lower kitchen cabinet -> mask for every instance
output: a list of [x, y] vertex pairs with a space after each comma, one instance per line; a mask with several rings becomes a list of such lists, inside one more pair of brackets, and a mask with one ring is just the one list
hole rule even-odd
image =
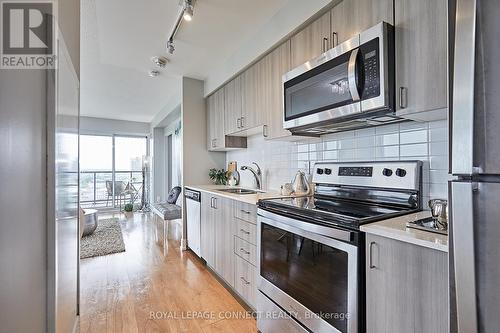
[[232, 244], [234, 224], [231, 218], [231, 208], [232, 200], [219, 197], [215, 197], [215, 205], [217, 212], [215, 216], [215, 221], [214, 225], [215, 229], [215, 270], [229, 285], [234, 286], [234, 257], [231, 252], [233, 247]]
[[234, 288], [243, 299], [250, 305], [255, 308], [256, 290], [257, 292], [256, 283], [256, 267], [252, 265], [242, 258], [237, 255], [234, 255], [235, 261], [234, 269], [235, 271]]
[[256, 246], [257, 236], [256, 224], [257, 220], [256, 213], [256, 206], [225, 198], [206, 192], [202, 192], [201, 203], [201, 256], [212, 270], [239, 294], [241, 298], [251, 306], [255, 308], [256, 278]]
[[375, 333], [384, 332], [448, 332], [449, 315], [448, 310], [448, 266], [447, 253], [440, 251], [383, 237], [367, 234], [366, 239], [366, 331]]

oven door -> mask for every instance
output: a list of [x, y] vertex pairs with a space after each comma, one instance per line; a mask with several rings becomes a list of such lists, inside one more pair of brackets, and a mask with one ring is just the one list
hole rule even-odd
[[258, 226], [258, 248], [259, 258], [258, 267], [260, 274], [258, 284], [259, 291], [265, 295], [304, 326], [314, 332], [358, 332], [359, 268], [360, 245], [359, 232], [321, 226], [296, 220], [259, 209]]

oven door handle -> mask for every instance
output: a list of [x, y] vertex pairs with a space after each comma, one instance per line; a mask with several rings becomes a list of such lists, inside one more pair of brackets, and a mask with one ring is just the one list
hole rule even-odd
[[356, 82], [357, 58], [359, 50], [359, 48], [355, 48], [351, 53], [348, 64], [348, 80], [349, 90], [353, 101], [359, 101], [360, 99], [360, 95], [357, 86]]
[[318, 237], [323, 237], [327, 238], [341, 241], [349, 243], [352, 243], [354, 237], [353, 237], [356, 232], [338, 228], [334, 227], [327, 227], [298, 220], [293, 219], [288, 217], [276, 214], [260, 209], [259, 208], [258, 214], [264, 223], [270, 224], [276, 227], [280, 227], [277, 223], [288, 226], [301, 231], [301, 233], [309, 233]]

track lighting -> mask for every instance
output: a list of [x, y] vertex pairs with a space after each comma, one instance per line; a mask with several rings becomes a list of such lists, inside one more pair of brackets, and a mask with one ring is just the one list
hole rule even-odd
[[191, 21], [193, 16], [193, 5], [191, 0], [185, 0], [184, 3], [184, 9], [183, 16], [184, 20], [189, 21]]
[[172, 39], [171, 39], [167, 42], [166, 47], [167, 51], [171, 54], [173, 54], [175, 50], [175, 48], [174, 43]]

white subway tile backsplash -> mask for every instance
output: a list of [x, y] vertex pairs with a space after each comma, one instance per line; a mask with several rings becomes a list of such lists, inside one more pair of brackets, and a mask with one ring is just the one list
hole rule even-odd
[[403, 157], [428, 156], [428, 144], [426, 143], [420, 143], [418, 144], [413, 144], [401, 145], [400, 148], [400, 156]]
[[[248, 149], [228, 152], [226, 156], [227, 161], [237, 160], [239, 166], [256, 161], [264, 171], [264, 183], [267, 189], [278, 190], [283, 183], [290, 182], [298, 169], [310, 171], [316, 161], [333, 161], [406, 160], [423, 160], [423, 195], [426, 202], [429, 198], [440, 197], [446, 198], [448, 174], [448, 138], [447, 121], [436, 121], [432, 122], [407, 122], [332, 134], [312, 139], [305, 138], [299, 142], [285, 142], [265, 141], [263, 137], [259, 135], [248, 137]], [[250, 172], [245, 171], [241, 172], [241, 186], [253, 186], [253, 177]]]
[[422, 130], [403, 132], [401, 132], [400, 137], [400, 144], [407, 144], [428, 142], [428, 129], [422, 129]]
[[399, 133], [392, 133], [388, 134], [384, 134], [376, 135], [375, 140], [377, 146], [396, 145], [400, 144], [399, 143]]

